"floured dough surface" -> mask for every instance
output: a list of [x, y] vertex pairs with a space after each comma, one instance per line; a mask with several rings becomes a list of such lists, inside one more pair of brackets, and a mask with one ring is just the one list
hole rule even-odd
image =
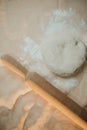
[[80, 70], [79, 69], [84, 63], [86, 59], [86, 48], [83, 42], [73, 39], [69, 39], [68, 41], [64, 40], [63, 39], [59, 41], [57, 37], [56, 37], [52, 39], [52, 37], [48, 38], [51, 40], [47, 40], [44, 44], [41, 45], [41, 49], [43, 57], [43, 58], [45, 62], [52, 72], [53, 72], [58, 75], [63, 76], [69, 76], [78, 71], [76, 70]]

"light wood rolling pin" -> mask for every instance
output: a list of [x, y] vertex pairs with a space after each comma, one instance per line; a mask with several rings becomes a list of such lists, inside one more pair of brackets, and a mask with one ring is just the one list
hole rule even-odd
[[[4, 65], [12, 71], [14, 72], [23, 78], [28, 86], [32, 88], [34, 91], [40, 95], [49, 102], [53, 105], [60, 111], [75, 123], [79, 126], [85, 130], [87, 130], [87, 123], [78, 116], [82, 113], [82, 108], [77, 104], [69, 98], [64, 94], [57, 89], [48, 82], [42, 77], [38, 74], [34, 72], [34, 73], [29, 72], [25, 67], [20, 64], [17, 60], [12, 57], [8, 55], [5, 55], [1, 57], [1, 59]], [[87, 113], [84, 112], [84, 114], [87, 114]], [[68, 107], [68, 108], [66, 107], [67, 105]], [[77, 113], [78, 115], [76, 115]], [[73, 111], [75, 112], [72, 112]]]

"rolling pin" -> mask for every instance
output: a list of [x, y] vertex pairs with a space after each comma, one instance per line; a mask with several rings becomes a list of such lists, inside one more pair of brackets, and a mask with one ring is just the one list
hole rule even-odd
[[[81, 113], [82, 108], [72, 100], [71, 99], [66, 96], [68, 95], [63, 94], [63, 93], [53, 86], [47, 81], [45, 79], [35, 72], [29, 72], [29, 70], [28, 70], [17, 61], [16, 59], [9, 55], [3, 55], [1, 58], [1, 60], [4, 66], [5, 66], [12, 71], [23, 78], [24, 79], [26, 84], [30, 87], [37, 93], [43, 97], [43, 98], [49, 102], [61, 112], [76, 124], [85, 130], [87, 130], [87, 123], [79, 117]], [[85, 114], [83, 115], [87, 114], [86, 112], [84, 112]]]

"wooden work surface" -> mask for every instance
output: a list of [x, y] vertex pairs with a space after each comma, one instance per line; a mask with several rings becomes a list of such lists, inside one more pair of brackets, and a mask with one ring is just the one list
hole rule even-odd
[[[29, 54], [29, 52], [25, 53], [22, 47], [25, 47], [26, 44], [29, 39], [29, 37], [34, 40], [37, 44], [41, 44], [41, 39], [44, 35], [44, 29], [46, 29], [48, 23], [52, 12], [53, 12], [58, 9], [64, 10], [73, 9], [79, 14], [82, 20], [82, 23], [84, 23], [84, 19], [87, 23], [87, 16], [86, 12], [87, 8], [87, 0], [79, 0], [74, 1], [70, 0], [43, 0], [45, 1], [37, 0], [21, 0], [23, 1], [17, 0], [13, 0], [9, 1], [5, 0], [1, 0], [0, 3], [0, 53], [0, 57], [4, 54], [9, 54], [16, 58], [22, 58], [22, 62], [23, 64], [24, 60], [29, 61], [28, 66], [31, 64]], [[3, 115], [5, 121], [3, 125], [3, 117], [1, 121], [0, 119], [1, 126], [0, 130], [5, 130], [3, 129], [9, 130], [12, 128], [19, 130], [22, 129], [25, 118], [26, 118], [27, 114], [26, 113], [23, 117], [22, 109], [25, 106], [25, 109], [30, 110], [30, 104], [28, 108], [25, 104], [23, 106], [19, 105], [26, 101], [26, 98], [23, 98], [23, 100], [20, 100], [20, 95], [27, 95], [24, 93], [27, 93], [30, 89], [31, 88], [24, 85], [24, 81], [19, 78], [19, 76], [15, 75], [10, 72], [5, 68], [1, 67], [0, 70], [0, 116], [2, 117]], [[80, 84], [76, 87], [72, 89], [67, 93], [63, 94], [63, 93], [57, 90], [58, 94], [56, 94], [56, 98], [62, 102], [81, 117], [86, 120], [87, 102], [87, 78], [86, 80], [87, 74], [87, 64], [82, 74], [78, 76], [80, 80]], [[39, 127], [38, 125], [38, 130], [40, 129], [51, 130], [49, 120], [48, 118], [48, 127], [43, 128], [45, 123], [44, 123]], [[73, 125], [73, 123], [69, 118], [70, 126], [66, 125], [65, 129], [71, 128], [72, 129], [81, 129], [76, 127], [79, 127], [75, 125], [75, 128], [72, 127], [68, 127]], [[56, 92], [56, 89], [51, 87], [51, 91], [46, 90], [50, 88], [42, 85], [46, 91], [50, 92], [49, 94], [53, 95], [53, 91], [55, 90]], [[63, 128], [64, 123], [59, 123], [59, 125], [54, 128], [52, 125], [53, 130], [58, 128], [64, 130], [64, 126]], [[61, 112], [57, 109], [58, 113], [61, 115], [57, 117], [59, 118], [62, 117], [62, 121], [66, 122], [65, 119], [68, 120], [68, 117], [63, 118], [64, 114], [62, 115], [60, 114]], [[22, 110], [20, 112], [18, 111], [20, 115], [18, 116], [15, 114], [18, 107]], [[85, 35], [87, 32], [86, 26], [82, 32]], [[36, 84], [39, 79], [39, 76], [37, 80], [36, 80], [32, 78], [32, 79]], [[13, 121], [15, 118], [18, 118], [18, 122], [17, 122]], [[14, 103], [15, 105], [16, 101], [18, 101], [18, 104], [16, 104], [14, 109]], [[28, 129], [33, 129], [37, 128], [37, 127], [32, 127]], [[41, 85], [44, 81], [44, 78], [41, 82]], [[46, 107], [49, 107], [49, 103], [48, 103]], [[52, 109], [51, 113], [55, 112]], [[54, 117], [50, 120], [55, 120]], [[22, 71], [21, 75], [24, 76]], [[42, 100], [46, 100], [47, 99], [43, 99], [41, 96]], [[12, 116], [10, 119], [10, 115]], [[12, 125], [11, 120], [13, 123]], [[48, 85], [49, 87], [49, 82]], [[71, 98], [72, 100], [69, 99]]]

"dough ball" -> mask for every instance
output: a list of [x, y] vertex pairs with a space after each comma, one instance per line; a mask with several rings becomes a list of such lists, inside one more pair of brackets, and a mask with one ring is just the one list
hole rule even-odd
[[55, 35], [53, 39], [51, 35], [45, 42], [45, 43], [41, 45], [41, 49], [43, 58], [46, 64], [49, 68], [51, 71], [60, 76], [69, 76], [73, 74], [79, 70], [86, 60], [86, 48], [83, 42], [73, 39], [66, 39], [68, 40], [61, 38], [61, 40], [58, 39], [58, 34], [57, 36]]

